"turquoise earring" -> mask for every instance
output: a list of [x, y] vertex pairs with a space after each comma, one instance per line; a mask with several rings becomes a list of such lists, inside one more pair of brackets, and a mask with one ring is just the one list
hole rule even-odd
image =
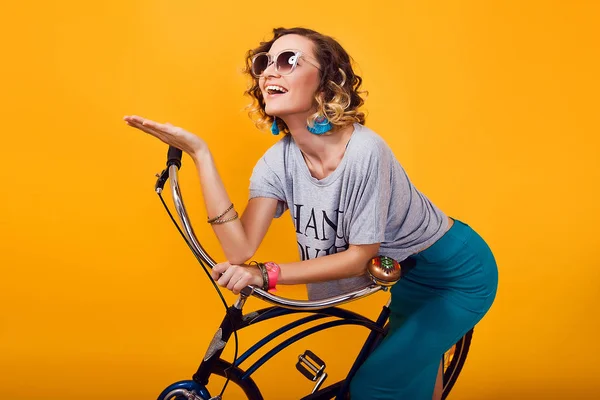
[[307, 129], [312, 133], [318, 135], [322, 135], [332, 129], [332, 127], [328, 119], [324, 116], [320, 116], [314, 119], [314, 127], [308, 126], [307, 125]]
[[274, 117], [273, 122], [271, 128], [271, 133], [274, 135], [279, 135], [280, 131], [278, 126], [276, 117]]

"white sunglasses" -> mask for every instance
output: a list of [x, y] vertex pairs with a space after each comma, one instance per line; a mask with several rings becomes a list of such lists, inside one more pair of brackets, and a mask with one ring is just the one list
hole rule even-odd
[[274, 63], [276, 72], [281, 75], [289, 75], [294, 71], [298, 63], [299, 58], [301, 57], [309, 64], [320, 70], [320, 69], [317, 65], [306, 58], [300, 50], [291, 50], [284, 50], [273, 56], [266, 52], [262, 52], [253, 56], [251, 62], [251, 74], [257, 78], [262, 76], [267, 68]]

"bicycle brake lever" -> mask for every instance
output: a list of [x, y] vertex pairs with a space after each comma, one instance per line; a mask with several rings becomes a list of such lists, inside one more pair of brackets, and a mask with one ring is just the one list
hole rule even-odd
[[155, 184], [155, 192], [159, 194], [161, 193], [167, 180], [169, 176], [168, 168], [166, 168], [159, 174], [154, 175], [158, 178]]

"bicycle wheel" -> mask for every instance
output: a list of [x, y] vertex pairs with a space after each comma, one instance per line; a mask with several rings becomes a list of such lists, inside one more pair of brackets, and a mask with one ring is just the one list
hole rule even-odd
[[473, 334], [473, 329], [472, 329], [464, 335], [461, 339], [444, 354], [443, 361], [443, 387], [442, 400], [446, 399], [454, 385], [463, 367], [467, 357]]
[[[230, 376], [230, 381], [229, 385], [236, 385], [240, 390], [236, 398], [242, 398], [252, 400], [264, 400], [258, 387], [251, 378], [244, 380], [240, 379], [245, 372], [237, 367], [232, 367], [231, 363], [222, 359], [218, 359], [213, 366], [211, 374], [225, 378]], [[197, 396], [204, 400], [208, 400], [210, 396], [204, 387], [195, 382], [191, 381], [182, 381], [171, 385], [164, 390], [158, 398], [158, 400], [188, 400], [183, 394], [177, 394], [169, 395], [173, 390], [182, 388], [190, 391], [194, 390]]]
[[202, 399], [208, 399], [211, 397], [205, 387], [191, 380], [187, 380], [174, 383], [165, 388], [162, 393], [158, 396], [158, 400], [187, 400], [187, 397], [181, 392], [192, 393]]

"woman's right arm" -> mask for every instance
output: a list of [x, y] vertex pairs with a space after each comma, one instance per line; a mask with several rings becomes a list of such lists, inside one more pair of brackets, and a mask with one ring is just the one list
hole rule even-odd
[[[208, 217], [213, 218], [223, 213], [232, 203], [225, 189], [217, 170], [211, 154], [205, 141], [192, 133], [168, 123], [163, 124], [135, 115], [131, 115], [123, 118], [129, 126], [136, 128], [156, 137], [165, 143], [180, 149], [190, 155], [195, 162], [199, 175]], [[242, 264], [253, 256], [259, 245], [262, 241], [275, 214], [278, 200], [269, 198], [257, 198], [250, 200], [241, 219], [236, 219], [230, 222], [212, 225], [215, 233], [221, 245], [227, 259], [232, 264]], [[232, 209], [222, 216], [221, 220], [228, 219], [235, 215], [236, 210]]]
[[[279, 200], [271, 198], [259, 197], [250, 200], [247, 205], [241, 218], [222, 224], [212, 224], [213, 230], [219, 241], [229, 264], [243, 264], [253, 256], [263, 239], [274, 217]], [[198, 172], [204, 200], [208, 217], [212, 218], [222, 214], [232, 203], [226, 191], [211, 154], [206, 146], [192, 156]], [[222, 220], [233, 217], [236, 212], [235, 207], [220, 218]]]

